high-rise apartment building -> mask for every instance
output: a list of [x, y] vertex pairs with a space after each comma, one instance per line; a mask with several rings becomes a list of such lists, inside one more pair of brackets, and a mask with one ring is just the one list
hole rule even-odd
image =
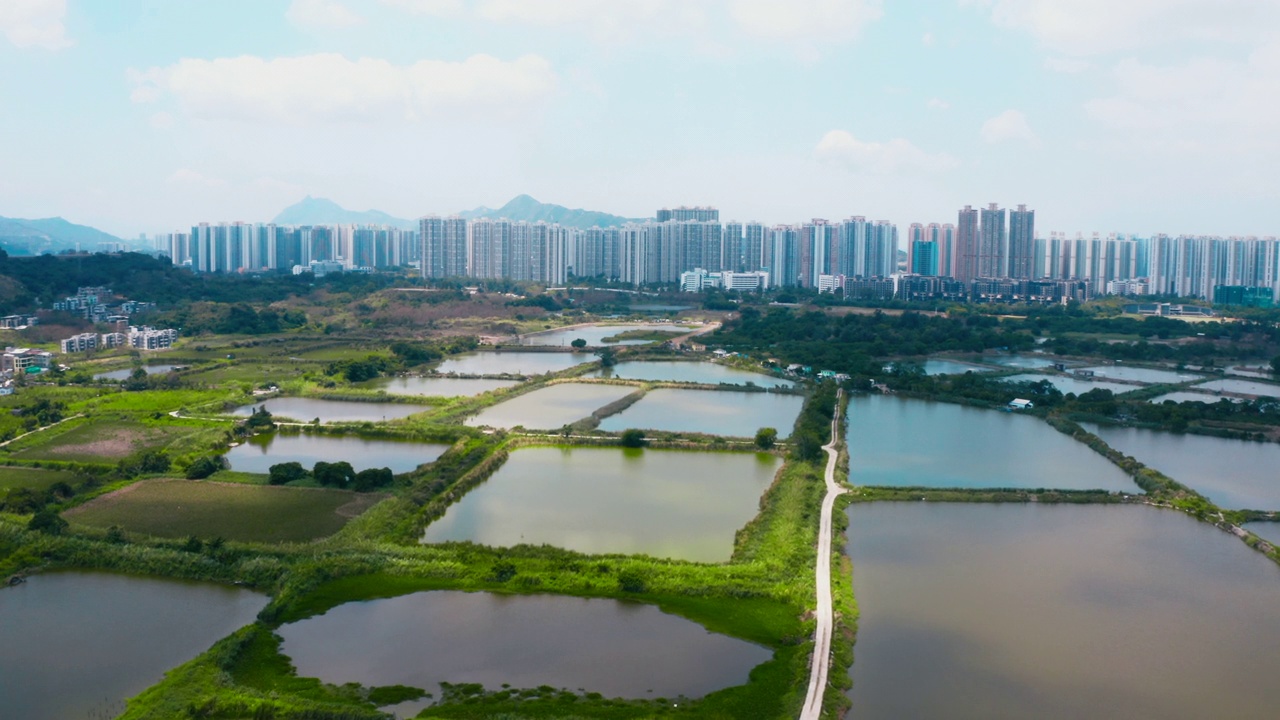
[[1034, 277], [1035, 236], [1034, 227], [1034, 210], [1028, 210], [1025, 205], [1018, 205], [1016, 209], [1009, 212], [1008, 251], [1008, 271], [1007, 276], [1016, 279], [1030, 279]]
[[998, 207], [997, 203], [991, 203], [981, 213], [979, 242], [977, 264], [977, 276], [985, 278], [996, 278], [1007, 277], [1006, 224], [1006, 211]]
[[693, 207], [681, 206], [673, 209], [667, 208], [659, 209], [656, 213], [656, 221], [660, 223], [671, 221], [691, 221], [720, 223], [718, 208], [699, 206]]
[[954, 279], [964, 282], [970, 282], [979, 276], [979, 261], [980, 228], [978, 211], [967, 205], [959, 211], [956, 227], [956, 237], [951, 274]]

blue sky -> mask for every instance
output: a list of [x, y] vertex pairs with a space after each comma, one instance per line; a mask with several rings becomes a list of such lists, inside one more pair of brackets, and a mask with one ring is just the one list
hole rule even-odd
[[860, 215], [897, 222], [953, 222], [959, 206], [1025, 203], [1037, 210], [1038, 232], [1280, 234], [1280, 3], [1275, 0], [231, 0], [0, 0], [0, 216], [61, 216], [129, 237], [180, 228], [202, 220], [265, 220], [307, 194], [408, 217], [503, 203], [522, 191], [549, 202], [639, 217], [676, 204], [712, 204], [727, 218], [775, 223]]

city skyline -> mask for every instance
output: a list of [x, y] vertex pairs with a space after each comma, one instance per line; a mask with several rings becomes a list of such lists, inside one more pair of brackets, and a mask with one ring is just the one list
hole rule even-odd
[[1098, 0], [1075, 3], [1068, 17], [1047, 0], [949, 0], [903, 6], [868, 0], [740, 0], [604, 2], [600, 0], [300, 0], [242, 4], [26, 0], [19, 11], [0, 13], [0, 102], [23, 111], [6, 113], [0, 131], [21, 141], [0, 147], [0, 216], [61, 216], [129, 238], [166, 230], [196, 216], [264, 220], [306, 194], [406, 217], [457, 212], [525, 193], [556, 203], [636, 217], [673, 199], [721, 208], [723, 218], [772, 224], [800, 217], [844, 217], [851, 204], [897, 224], [943, 219], [974, 198], [1005, 198], [1040, 209], [1039, 226], [1069, 233], [1272, 235], [1280, 228], [1280, 193], [1266, 170], [1280, 160], [1280, 118], [1271, 90], [1280, 80], [1280, 6], [1243, 0], [1130, 0], [1121, 10]]

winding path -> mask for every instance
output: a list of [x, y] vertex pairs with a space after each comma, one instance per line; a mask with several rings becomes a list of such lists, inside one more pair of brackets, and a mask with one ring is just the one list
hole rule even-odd
[[842, 391], [838, 391], [835, 411], [833, 415], [830, 442], [823, 448], [828, 455], [825, 473], [826, 495], [822, 501], [816, 567], [816, 587], [817, 603], [815, 611], [816, 627], [809, 685], [804, 705], [800, 715], [800, 720], [818, 720], [821, 716], [824, 694], [828, 679], [833, 621], [831, 582], [832, 513], [836, 498], [845, 491], [835, 482], [835, 472], [838, 455], [837, 447], [840, 414], [839, 410]]

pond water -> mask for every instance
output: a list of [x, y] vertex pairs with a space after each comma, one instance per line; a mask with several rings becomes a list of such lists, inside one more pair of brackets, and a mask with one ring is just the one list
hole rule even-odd
[[706, 562], [727, 562], [733, 550], [734, 533], [758, 513], [760, 497], [769, 486], [781, 462], [775, 455], [752, 453], [718, 453], [581, 447], [577, 448], [529, 448], [517, 450], [488, 481], [473, 490], [425, 529], [424, 542], [470, 541], [488, 545], [548, 544], [590, 554], [636, 553]]
[[447, 359], [435, 368], [436, 372], [466, 375], [534, 375], [561, 371], [582, 363], [598, 360], [595, 355], [585, 352], [478, 352], [461, 355]]
[[984, 362], [1011, 368], [1038, 369], [1052, 367], [1057, 361], [1050, 358], [1024, 355], [989, 355], [981, 357]]
[[335, 462], [348, 461], [356, 471], [371, 468], [389, 467], [394, 473], [409, 472], [424, 463], [432, 462], [448, 449], [450, 445], [430, 443], [328, 435], [270, 433], [256, 436], [225, 453], [232, 470], [259, 473], [267, 473], [271, 465], [293, 461], [300, 462], [306, 469], [311, 469], [317, 461]]
[[0, 699], [3, 716], [28, 720], [64, 720], [68, 718], [115, 717], [123, 710], [123, 701], [161, 680], [163, 673], [203, 652], [217, 640], [250, 623], [267, 602], [267, 597], [246, 590], [216, 585], [102, 573], [62, 572], [32, 576], [25, 584], [0, 590], [0, 648]]
[[1096, 379], [1101, 380], [1112, 379], [1127, 380], [1152, 384], [1161, 384], [1180, 383], [1203, 378], [1203, 375], [1167, 370], [1117, 365], [1087, 367], [1081, 369], [1094, 371]]
[[1137, 488], [1125, 474], [1101, 456], [1037, 418], [1014, 413], [881, 395], [856, 396], [849, 402], [847, 439], [850, 455], [850, 479], [854, 484], [892, 486], [1091, 489], [1137, 492]]
[[1244, 528], [1275, 545], [1280, 546], [1280, 522], [1258, 521], [1260, 522], [1250, 522], [1243, 525]]
[[1194, 387], [1205, 390], [1237, 393], [1260, 396], [1280, 397], [1280, 385], [1239, 379], [1217, 379]]
[[465, 421], [468, 426], [487, 426], [505, 429], [521, 426], [531, 429], [557, 429], [589, 416], [596, 410], [637, 391], [633, 386], [581, 383], [562, 383], [539, 389], [489, 407]]
[[1168, 401], [1179, 402], [1193, 402], [1216, 403], [1224, 399], [1234, 402], [1244, 402], [1241, 398], [1189, 391], [1176, 391], [1157, 396], [1148, 402], [1158, 404]]
[[616, 432], [631, 428], [675, 432], [695, 432], [737, 437], [753, 437], [761, 427], [774, 427], [781, 439], [789, 436], [804, 402], [804, 396], [775, 393], [719, 391], [660, 388], [649, 392], [640, 400], [622, 412], [604, 419], [598, 427], [602, 430]]
[[670, 333], [674, 336], [689, 332], [690, 328], [668, 323], [634, 323], [614, 325], [593, 325], [584, 327], [555, 330], [521, 336], [520, 345], [531, 346], [553, 346], [570, 347], [574, 339], [584, 339], [589, 347], [647, 344], [652, 340], [624, 340], [617, 342], [605, 343], [604, 339], [629, 331], [663, 332]]
[[641, 380], [716, 384], [727, 383], [740, 385], [750, 383], [763, 387], [792, 387], [795, 383], [790, 380], [708, 362], [662, 361], [634, 361], [621, 363], [610, 368], [604, 368], [592, 374], [597, 377], [614, 377]]
[[404, 377], [383, 378], [370, 383], [370, 387], [383, 390], [390, 394], [445, 397], [472, 396], [486, 392], [516, 385], [519, 381], [494, 379], [403, 376]]
[[1189, 434], [1182, 434], [1127, 427], [1103, 426], [1082, 422], [1082, 427], [1101, 438], [1110, 446], [1161, 472], [1204, 495], [1224, 509], [1280, 510], [1280, 444], [1248, 441]]
[[881, 503], [849, 507], [848, 548], [860, 613], [849, 717], [864, 718], [1152, 718], [1274, 718], [1280, 699], [1280, 686], [1273, 677], [1280, 660], [1280, 614], [1274, 610], [1280, 591], [1280, 573], [1270, 561], [1227, 534], [1176, 512], [1138, 506], [1010, 505]]
[[1095, 389], [1106, 389], [1118, 394], [1140, 389], [1140, 386], [1100, 381], [1091, 381], [1068, 376], [1056, 375], [1023, 374], [1004, 378], [1003, 380], [1009, 382], [1038, 382], [1042, 380], [1047, 380], [1063, 394], [1072, 393], [1080, 395]]
[[967, 372], [991, 372], [992, 368], [955, 361], [942, 359], [928, 359], [922, 365], [926, 375], [959, 374], [963, 374]]
[[293, 397], [278, 397], [235, 408], [230, 414], [247, 417], [264, 405], [277, 420], [308, 422], [317, 417], [323, 422], [377, 422], [402, 418], [410, 415], [429, 411], [432, 406], [404, 403], [343, 401]]
[[750, 669], [772, 657], [768, 649], [737, 639], [709, 632], [694, 622], [662, 612], [655, 607], [612, 600], [543, 595], [504, 595], [450, 591], [432, 591], [337, 606], [324, 614], [280, 627], [282, 651], [292, 659], [301, 675], [333, 683], [358, 682], [365, 685], [405, 684], [439, 694], [438, 682], [479, 683], [494, 691], [505, 683], [520, 689], [543, 685], [596, 692], [612, 697], [651, 698], [699, 697], [717, 689], [746, 683]]
[[[95, 379], [116, 380], [122, 381], [128, 379], [134, 373], [134, 368], [126, 368], [92, 375]], [[142, 366], [147, 375], [164, 374], [174, 370], [177, 366], [169, 364], [163, 364], [159, 365], [148, 365]]]

